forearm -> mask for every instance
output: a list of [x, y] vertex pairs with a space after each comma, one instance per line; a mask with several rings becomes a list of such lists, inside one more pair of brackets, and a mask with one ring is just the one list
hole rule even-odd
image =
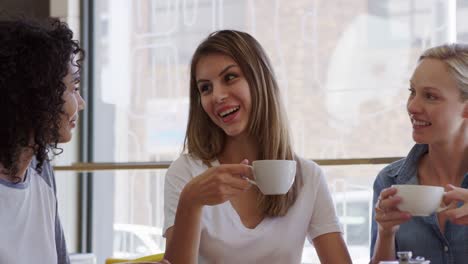
[[389, 233], [385, 234], [381, 232], [379, 232], [377, 236], [376, 242], [374, 250], [372, 259], [371, 260], [371, 264], [377, 264], [381, 261], [388, 260], [393, 260], [396, 258], [395, 253], [395, 233]]
[[171, 240], [167, 247], [165, 254], [165, 259], [169, 260], [173, 264], [196, 264], [198, 261], [198, 255], [200, 240], [200, 228], [202, 208], [201, 206], [194, 206], [188, 201], [181, 199], [177, 209]]
[[313, 240], [314, 246], [319, 256], [321, 263], [333, 263], [348, 264], [352, 263], [352, 261], [348, 251], [345, 243], [340, 232], [335, 232], [333, 233], [329, 233], [322, 235], [318, 237]]

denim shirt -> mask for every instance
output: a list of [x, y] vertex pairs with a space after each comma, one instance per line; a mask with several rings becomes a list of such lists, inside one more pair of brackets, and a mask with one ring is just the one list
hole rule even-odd
[[[440, 232], [437, 215], [434, 213], [429, 216], [414, 216], [409, 221], [402, 224], [396, 234], [395, 239], [395, 245], [396, 251], [412, 251], [414, 256], [422, 256], [436, 264], [457, 264], [468, 263], [468, 226], [457, 225], [447, 220], [445, 227], [445, 233]], [[428, 152], [428, 146], [423, 144], [416, 144], [412, 149], [406, 158], [395, 162], [384, 168], [379, 174], [374, 183], [374, 187], [373, 203], [375, 205], [382, 189], [387, 188], [394, 184], [418, 184], [417, 170], [419, 159]], [[371, 237], [371, 249], [370, 253], [372, 257], [377, 236], [378, 226], [375, 220], [375, 210], [373, 210], [372, 218]], [[466, 189], [468, 186], [468, 172], [466, 172], [461, 186]]]

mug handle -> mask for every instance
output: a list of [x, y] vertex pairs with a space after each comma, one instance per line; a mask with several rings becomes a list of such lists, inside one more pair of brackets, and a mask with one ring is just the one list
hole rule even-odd
[[245, 176], [242, 177], [249, 182], [251, 184], [257, 186], [257, 183], [253, 180], [252, 180], [249, 178]]
[[439, 213], [444, 211], [450, 208], [450, 205], [441, 207], [440, 206], [436, 209], [436, 213]]
[[[441, 202], [444, 204], [444, 206], [441, 207], [440, 205], [436, 210], [436, 213], [439, 213], [451, 208], [451, 204], [447, 205], [445, 205], [446, 204], [442, 202], [444, 201]], [[444, 197], [447, 192], [444, 192], [443, 195]]]

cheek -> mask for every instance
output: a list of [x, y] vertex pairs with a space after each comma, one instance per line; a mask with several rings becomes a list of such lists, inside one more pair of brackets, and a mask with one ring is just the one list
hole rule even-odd
[[455, 116], [455, 109], [445, 109], [445, 111], [438, 110], [434, 110], [432, 114], [436, 117], [438, 121], [437, 122], [439, 126], [440, 127], [444, 129], [451, 129], [460, 125], [460, 121], [462, 120], [462, 117]]
[[210, 104], [205, 100], [202, 99], [201, 102], [202, 110], [203, 108], [204, 112], [208, 114], [208, 116], [212, 117], [212, 111], [211, 104]]
[[69, 114], [74, 114], [78, 109], [78, 102], [74, 95], [70, 95], [65, 101], [64, 107], [66, 112]]
[[252, 99], [251, 95], [249, 91], [247, 91], [244, 95], [244, 100], [243, 100], [245, 104], [246, 109], [249, 111], [251, 110], [252, 106]]

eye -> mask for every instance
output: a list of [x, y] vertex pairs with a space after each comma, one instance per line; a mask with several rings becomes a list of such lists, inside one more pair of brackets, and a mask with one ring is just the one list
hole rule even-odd
[[203, 94], [207, 92], [211, 89], [211, 84], [207, 83], [201, 83], [198, 87], [199, 92], [202, 94]]
[[73, 92], [79, 92], [80, 88], [80, 84], [81, 80], [80, 78], [75, 78], [73, 81]]
[[437, 98], [438, 97], [431, 93], [426, 93], [425, 95], [426, 99], [431, 100], [436, 100]]
[[415, 90], [416, 89], [412, 88], [407, 89], [409, 90], [410, 94], [411, 97], [415, 95]]
[[233, 80], [237, 78], [238, 77], [237, 75], [232, 73], [229, 73], [225, 75], [224, 78], [226, 82], [232, 81]]

